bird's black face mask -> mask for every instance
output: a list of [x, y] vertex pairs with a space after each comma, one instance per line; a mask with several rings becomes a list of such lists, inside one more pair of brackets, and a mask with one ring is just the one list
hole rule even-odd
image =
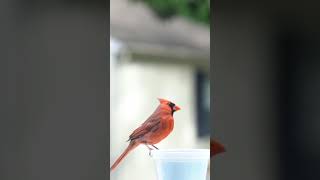
[[170, 102], [168, 104], [171, 109], [172, 113], [170, 114], [174, 115], [172, 114], [177, 110], [174, 109], [175, 105], [174, 103]]

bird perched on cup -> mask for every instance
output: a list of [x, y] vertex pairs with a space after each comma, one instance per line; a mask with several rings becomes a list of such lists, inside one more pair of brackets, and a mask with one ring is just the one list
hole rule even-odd
[[175, 104], [171, 101], [160, 98], [158, 98], [160, 103], [156, 109], [145, 122], [140, 125], [137, 129], [135, 129], [129, 137], [128, 141], [130, 141], [129, 145], [114, 163], [111, 167], [110, 171], [114, 170], [118, 165], [128, 154], [130, 152], [138, 146], [142, 144], [146, 146], [149, 150], [149, 156], [152, 148], [159, 149], [155, 145], [167, 137], [172, 131], [174, 127], [174, 121], [173, 114], [181, 108]]

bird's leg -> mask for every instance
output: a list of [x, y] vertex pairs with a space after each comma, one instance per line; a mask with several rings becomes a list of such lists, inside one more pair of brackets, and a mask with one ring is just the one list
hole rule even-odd
[[154, 150], [147, 145], [149, 144], [145, 144], [145, 145], [149, 150], [149, 156], [151, 156], [151, 150]]
[[155, 146], [155, 145], [151, 145], [158, 150], [160, 149]]

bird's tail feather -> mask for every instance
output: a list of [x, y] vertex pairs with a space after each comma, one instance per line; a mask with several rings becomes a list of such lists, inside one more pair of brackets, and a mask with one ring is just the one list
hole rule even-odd
[[111, 167], [110, 170], [110, 171], [114, 170], [123, 159], [127, 156], [130, 151], [137, 147], [140, 143], [133, 141], [132, 140], [126, 149], [119, 157], [114, 163]]

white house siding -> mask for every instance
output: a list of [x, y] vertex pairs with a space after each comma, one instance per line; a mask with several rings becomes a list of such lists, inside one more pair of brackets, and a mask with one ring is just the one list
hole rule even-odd
[[[117, 89], [116, 96], [111, 96], [111, 103], [113, 98], [117, 98], [117, 103], [110, 105], [114, 112], [111, 113], [111, 152], [110, 156], [112, 164], [128, 144], [126, 141], [131, 132], [136, 128], [152, 113], [159, 103], [157, 99], [159, 97], [166, 98], [173, 101], [183, 109], [175, 114], [175, 127], [173, 132], [162, 142], [157, 145], [160, 149], [171, 148], [209, 148], [208, 139], [198, 140], [196, 133], [196, 122], [195, 105], [194, 68], [189, 65], [156, 62], [150, 63], [142, 61], [126, 62], [121, 62], [117, 64], [117, 77], [114, 79], [117, 83], [115, 88]], [[111, 179], [116, 180], [132, 180], [130, 179], [151, 180], [156, 179], [156, 171], [152, 159], [149, 157], [147, 147], [141, 146], [127, 156], [127, 157], [111, 175]]]

